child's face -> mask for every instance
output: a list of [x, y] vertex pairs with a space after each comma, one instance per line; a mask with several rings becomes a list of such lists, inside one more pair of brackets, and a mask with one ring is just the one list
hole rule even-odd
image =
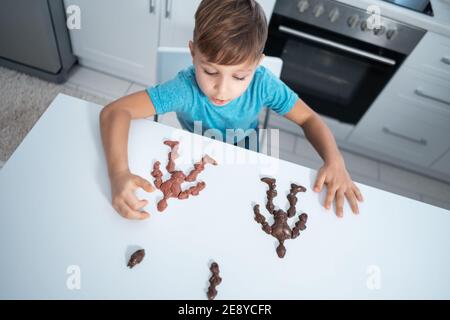
[[199, 86], [202, 91], [215, 106], [222, 106], [237, 98], [243, 94], [252, 80], [255, 71], [263, 57], [262, 56], [260, 61], [229, 66], [225, 65], [220, 65], [208, 62], [206, 58], [202, 55], [200, 51], [196, 49], [191, 41], [189, 45], [193, 59], [193, 63], [195, 67], [196, 79]]

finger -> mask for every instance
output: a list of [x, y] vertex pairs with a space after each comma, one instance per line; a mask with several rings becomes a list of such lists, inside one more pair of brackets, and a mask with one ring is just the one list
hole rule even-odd
[[[129, 193], [125, 198], [124, 200], [125, 204], [129, 207], [131, 211], [139, 213], [141, 213], [141, 218], [144, 219], [148, 217], [149, 215], [146, 211], [142, 210], [148, 203], [148, 201], [146, 200], [140, 200], [136, 197], [134, 193]], [[144, 214], [142, 217], [142, 213]]]
[[344, 196], [344, 192], [340, 190], [339, 189], [336, 193], [336, 213], [338, 217], [343, 217], [343, 212]]
[[335, 196], [336, 190], [337, 189], [333, 186], [328, 186], [328, 189], [326, 198], [324, 204], [325, 208], [328, 209], [330, 208], [333, 200]]
[[316, 180], [314, 188], [315, 193], [316, 192], [320, 192], [322, 189], [323, 185], [325, 181], [326, 176], [325, 171], [321, 169], [318, 174]]
[[357, 200], [361, 202], [364, 201], [362, 194], [359, 189], [355, 184], [353, 188], [353, 189], [356, 196]]
[[133, 210], [138, 211], [145, 207], [148, 203], [148, 201], [146, 200], [140, 200], [132, 193], [125, 197], [125, 203]]
[[349, 191], [345, 193], [347, 199], [351, 207], [353, 213], [355, 214], [359, 214], [359, 210], [357, 202], [357, 198], [353, 190], [349, 190]]
[[115, 206], [114, 206], [117, 211], [122, 217], [127, 218], [127, 206], [124, 202], [123, 200], [121, 201], [116, 202]]
[[150, 182], [146, 180], [141, 177], [137, 176], [136, 175], [134, 181], [137, 186], [142, 188], [143, 189], [148, 192], [153, 192], [155, 189]]
[[118, 204], [121, 211], [122, 216], [126, 218], [126, 219], [137, 220], [142, 220], [147, 218], [150, 216], [148, 212], [142, 211], [133, 210], [126, 202], [122, 202]]

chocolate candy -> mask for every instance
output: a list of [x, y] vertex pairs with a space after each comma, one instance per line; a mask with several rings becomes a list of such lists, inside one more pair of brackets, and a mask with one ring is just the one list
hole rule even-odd
[[133, 268], [136, 265], [142, 262], [143, 259], [145, 255], [145, 250], [143, 249], [139, 249], [141, 250], [138, 250], [132, 254], [127, 265], [129, 268]]
[[222, 279], [219, 275], [219, 267], [217, 263], [213, 262], [210, 267], [210, 271], [212, 272], [212, 275], [209, 280], [210, 284], [207, 294], [208, 299], [211, 300], [215, 299], [216, 295], [217, 295], [217, 291], [216, 287], [221, 283]]

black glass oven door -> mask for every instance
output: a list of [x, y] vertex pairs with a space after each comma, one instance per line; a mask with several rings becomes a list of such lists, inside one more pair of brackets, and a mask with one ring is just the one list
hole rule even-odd
[[283, 64], [281, 79], [292, 89], [313, 109], [319, 113], [339, 120], [346, 123], [354, 124], [358, 122], [393, 75], [403, 60], [402, 56], [396, 54], [393, 58], [392, 53], [387, 56], [380, 55], [384, 49], [368, 51], [363, 48], [349, 45], [352, 41], [344, 42], [335, 37], [333, 39], [327, 38], [325, 32], [310, 33], [282, 25], [277, 25], [275, 35], [273, 25], [265, 51], [267, 55], [273, 55], [281, 57]]

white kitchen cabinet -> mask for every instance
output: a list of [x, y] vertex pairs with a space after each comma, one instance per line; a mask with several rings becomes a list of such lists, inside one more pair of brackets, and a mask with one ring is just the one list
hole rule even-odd
[[404, 99], [408, 99], [414, 101], [422, 102], [423, 107], [427, 109], [430, 112], [446, 116], [450, 118], [450, 77], [448, 80], [426, 73], [421, 72], [414, 68], [404, 66], [398, 74], [391, 81], [383, 94], [392, 95], [401, 100]]
[[[160, 12], [161, 16], [161, 25], [159, 45], [161, 47], [186, 47], [189, 40], [192, 40], [195, 23], [194, 15], [201, 0], [161, 0]], [[276, 0], [259, 0], [258, 2], [264, 10], [268, 19], [271, 17]]]
[[441, 158], [432, 165], [432, 169], [444, 174], [450, 176], [450, 150], [448, 150]]
[[427, 32], [412, 53], [405, 61], [405, 65], [415, 68], [423, 72], [431, 74], [446, 79], [450, 82], [450, 38], [431, 32]]
[[353, 144], [363, 148], [367, 148], [399, 160], [399, 165], [403, 162], [408, 162], [419, 166], [428, 167], [450, 147], [450, 118], [439, 115], [432, 112], [421, 102], [410, 99], [400, 99], [394, 95], [385, 95], [379, 98], [358, 124], [350, 136], [348, 141]]
[[363, 117], [349, 137], [348, 141], [352, 146], [372, 150], [377, 154], [385, 155], [398, 161], [398, 165], [409, 163], [428, 170], [438, 171], [446, 174], [450, 180], [450, 173], [445, 164], [446, 157], [441, 158], [450, 146], [450, 61], [445, 60], [450, 57], [450, 38], [428, 32], [387, 85]]
[[195, 22], [194, 18], [197, 8], [201, 1], [202, 0], [162, 0], [162, 4], [160, 9], [161, 19], [161, 25], [159, 41], [159, 47], [188, 47], [188, 40], [192, 40]]
[[[135, 0], [131, 1], [115, 0], [64, 0], [66, 9], [73, 4], [80, 8], [81, 28], [70, 30], [71, 41], [74, 54], [78, 57], [80, 64], [101, 71], [136, 82], [146, 85], [153, 85], [156, 81], [157, 47], [187, 47], [188, 41], [192, 39], [194, 24], [194, 15], [201, 0]], [[259, 0], [267, 15], [271, 16], [276, 0]], [[69, 17], [73, 14], [69, 12]]]
[[79, 59], [80, 64], [101, 71], [147, 85], [154, 83], [156, 74], [156, 65], [160, 17], [159, 12], [160, 0], [135, 0], [131, 1], [115, 0], [65, 0], [65, 8], [75, 4], [80, 8], [81, 28], [70, 30], [70, 36], [74, 53]]

